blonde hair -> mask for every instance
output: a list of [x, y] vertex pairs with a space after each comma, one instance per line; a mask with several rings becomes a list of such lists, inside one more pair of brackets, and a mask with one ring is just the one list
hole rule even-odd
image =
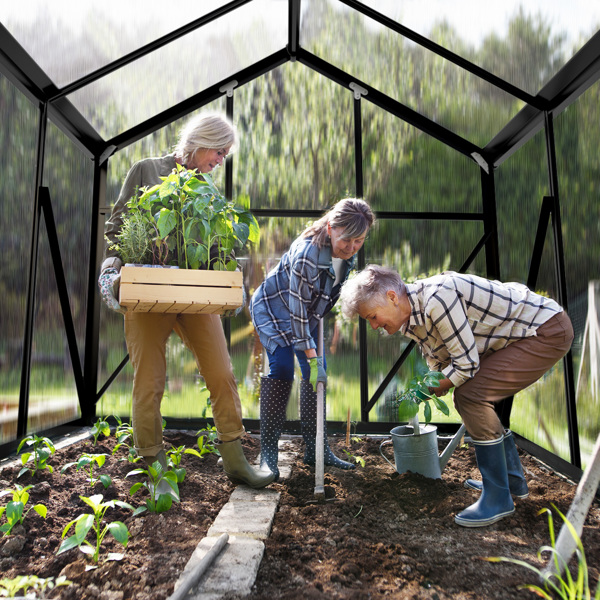
[[174, 150], [175, 155], [184, 165], [188, 163], [191, 156], [200, 148], [211, 149], [218, 149], [233, 148], [237, 143], [237, 132], [231, 121], [221, 114], [203, 113], [189, 120], [180, 132], [179, 138]]
[[312, 243], [321, 248], [331, 243], [327, 230], [328, 223], [333, 227], [340, 227], [344, 229], [341, 239], [349, 239], [359, 237], [367, 232], [375, 221], [375, 217], [369, 205], [364, 200], [353, 198], [346, 198], [339, 201], [326, 213], [318, 220], [307, 227], [300, 236], [303, 237], [312, 237]]
[[370, 264], [353, 277], [347, 280], [342, 287], [340, 298], [340, 304], [342, 313], [346, 318], [351, 319], [357, 315], [362, 305], [376, 305], [380, 306], [385, 304], [387, 292], [393, 290], [400, 298], [406, 296], [406, 286], [397, 272], [391, 268]]

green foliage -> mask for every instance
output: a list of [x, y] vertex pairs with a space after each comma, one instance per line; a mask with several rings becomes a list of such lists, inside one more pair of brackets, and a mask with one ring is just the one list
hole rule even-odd
[[404, 392], [397, 394], [395, 398], [391, 401], [393, 405], [398, 407], [398, 415], [400, 421], [408, 421], [413, 419], [417, 416], [421, 406], [423, 407], [425, 422], [430, 423], [432, 416], [432, 411], [429, 400], [433, 401], [435, 407], [445, 415], [449, 415], [449, 410], [447, 404], [442, 400], [429, 391], [429, 387], [437, 387], [440, 381], [446, 377], [441, 372], [428, 371], [416, 374], [409, 382], [407, 387]]
[[215, 443], [219, 437], [215, 426], [201, 429], [196, 433], [197, 439], [197, 443], [199, 450], [201, 456], [208, 453], [215, 453], [219, 454], [215, 446]]
[[61, 474], [64, 474], [65, 471], [72, 466], [75, 465], [77, 470], [83, 469], [87, 469], [89, 475], [88, 480], [92, 488], [99, 482], [103, 483], [104, 488], [108, 488], [112, 482], [112, 480], [110, 476], [106, 474], [101, 475], [98, 477], [94, 477], [94, 465], [96, 465], [100, 468], [105, 464], [107, 453], [95, 454], [83, 453], [76, 462], [71, 462], [64, 465], [61, 469]]
[[110, 430], [110, 426], [107, 420], [107, 416], [103, 419], [100, 417], [92, 427], [91, 431], [93, 439], [93, 445], [96, 446], [98, 439], [100, 435], [104, 435], [105, 437], [109, 437], [111, 432]]
[[123, 423], [119, 416], [113, 416], [117, 422], [117, 426], [115, 431], [115, 435], [118, 442], [113, 449], [112, 454], [114, 455], [122, 448], [127, 449], [127, 460], [131, 463], [138, 462], [141, 458], [137, 453], [134, 447], [130, 443], [133, 439], [133, 426], [129, 423]]
[[42, 518], [46, 518], [47, 508], [42, 504], [37, 504], [29, 508], [25, 512], [25, 507], [29, 499], [29, 495], [28, 490], [32, 488], [32, 485], [23, 487], [16, 483], [15, 489], [10, 489], [0, 492], [0, 497], [4, 496], [8, 494], [12, 494], [12, 501], [9, 502], [6, 507], [0, 507], [0, 517], [5, 516], [7, 522], [0, 527], [0, 531], [6, 536], [10, 535], [14, 527], [18, 524], [22, 525], [27, 514], [32, 510], [39, 514]]
[[33, 434], [22, 439], [17, 449], [17, 454], [25, 444], [31, 447], [32, 452], [26, 452], [21, 455], [22, 464], [26, 466], [28, 462], [33, 459], [33, 468], [29, 468], [25, 466], [18, 473], [17, 478], [28, 471], [34, 476], [38, 471], [47, 470], [53, 474], [53, 467], [47, 461], [55, 452], [55, 448], [51, 440], [46, 437], [40, 437]]
[[68, 586], [73, 583], [64, 576], [44, 578], [40, 578], [34, 575], [28, 575], [26, 576], [18, 576], [12, 579], [4, 578], [0, 580], [0, 597], [9, 598], [21, 597], [30, 590], [36, 591], [35, 598], [42, 600], [47, 598], [46, 593], [58, 587]]
[[181, 462], [183, 454], [193, 455], [202, 458], [202, 453], [192, 448], [187, 448], [183, 445], [178, 447], [172, 447], [166, 451], [167, 458], [171, 467], [177, 478], [177, 482], [180, 483], [184, 480], [186, 472], [185, 468], [181, 467]]
[[[63, 539], [74, 524], [76, 532], [60, 545], [57, 555], [77, 547], [85, 554], [91, 556], [93, 562], [97, 563], [99, 559], [100, 547], [106, 535], [109, 531], [117, 542], [126, 547], [129, 539], [129, 532], [125, 524], [119, 521], [109, 523], [102, 527], [105, 514], [108, 509], [117, 506], [128, 509], [134, 510], [132, 506], [126, 502], [111, 500], [103, 503], [103, 495], [99, 494], [89, 497], [79, 496], [92, 510], [94, 514], [83, 513], [66, 525], [62, 534]], [[123, 554], [118, 553], [108, 553], [106, 561], [123, 559]], [[87, 542], [86, 538], [91, 529], [95, 535], [94, 544]]]
[[[248, 242], [255, 243], [259, 241], [259, 228], [256, 219], [247, 209], [240, 207], [229, 201], [219, 192], [208, 174], [199, 175], [196, 170], [188, 170], [178, 164], [170, 175], [161, 178], [163, 182], [149, 188], [142, 188], [141, 193], [128, 201], [129, 211], [136, 216], [136, 223], [146, 223], [145, 228], [153, 237], [150, 243], [152, 247], [152, 264], [168, 264], [187, 269], [211, 268], [215, 270], [236, 270], [238, 261], [229, 257], [235, 248], [243, 248]], [[121, 231], [120, 246], [125, 245], [124, 237], [129, 231]], [[216, 248], [216, 256], [211, 255], [212, 247]]]
[[359, 464], [363, 467], [365, 467], [365, 460], [361, 457], [354, 455], [349, 451], [345, 449], [343, 449], [344, 453], [348, 456], [348, 458]]
[[177, 502], [179, 502], [179, 492], [177, 476], [173, 471], [168, 470], [164, 470], [159, 461], [156, 461], [146, 469], [138, 468], [128, 473], [126, 477], [143, 474], [147, 476], [147, 481], [135, 483], [130, 489], [130, 495], [137, 493], [140, 489], [145, 488], [149, 493], [149, 497], [146, 501], [145, 507], [141, 507], [136, 510], [135, 515], [146, 510], [155, 513], [160, 513], [168, 511], [171, 508], [174, 494]]
[[[143, 214], [137, 210], [131, 210], [128, 214], [124, 216], [120, 231], [116, 236], [119, 241], [108, 248], [116, 250], [124, 263], [143, 264], [152, 264], [153, 252], [153, 240], [156, 236], [157, 232], [153, 223], [145, 218]], [[104, 237], [108, 242], [108, 237]]]
[[[575, 579], [564, 560], [557, 552], [553, 518], [551, 510], [546, 508], [539, 510], [538, 515], [545, 513], [548, 515], [548, 522], [550, 538], [550, 546], [544, 545], [537, 552], [538, 559], [542, 560], [543, 552], [550, 552], [555, 566], [555, 574], [540, 569], [522, 560], [504, 557], [489, 557], [484, 560], [491, 562], [507, 562], [522, 566], [534, 572], [543, 583], [543, 588], [538, 585], [530, 584], [521, 585], [520, 589], [527, 589], [547, 600], [554, 600], [558, 598], [565, 600], [593, 600], [589, 582], [589, 573], [584, 550], [581, 540], [573, 526], [555, 505], [552, 505], [567, 527], [577, 547], [576, 551], [577, 561]], [[600, 599], [600, 582], [593, 597], [596, 600]]]

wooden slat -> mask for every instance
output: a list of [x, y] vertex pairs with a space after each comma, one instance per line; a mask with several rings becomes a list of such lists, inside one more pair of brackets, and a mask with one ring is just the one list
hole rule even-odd
[[121, 272], [121, 283], [156, 284], [183, 286], [237, 287], [241, 288], [243, 283], [243, 274], [239, 271], [219, 271], [141, 267], [122, 267]]

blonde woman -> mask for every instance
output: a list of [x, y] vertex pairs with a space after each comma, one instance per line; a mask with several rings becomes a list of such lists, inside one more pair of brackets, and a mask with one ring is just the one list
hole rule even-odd
[[189, 169], [197, 169], [199, 173], [209, 173], [223, 162], [236, 143], [236, 129], [223, 115], [198, 115], [185, 126], [173, 153], [161, 157], [144, 159], [133, 165], [126, 178], [105, 229], [107, 241], [99, 282], [102, 296], [109, 308], [125, 313], [125, 337], [134, 373], [132, 409], [132, 424], [136, 451], [149, 463], [159, 460], [166, 467], [166, 455], [163, 447], [161, 405], [166, 379], [166, 343], [172, 331], [176, 332], [194, 355], [198, 368], [210, 392], [211, 406], [219, 440], [219, 448], [225, 472], [232, 481], [245, 483], [254, 488], [265, 487], [275, 478], [269, 471], [256, 472], [247, 462], [242, 450], [241, 439], [245, 434], [242, 419], [241, 405], [220, 317], [212, 314], [164, 314], [125, 312], [116, 300], [122, 262], [111, 246], [116, 242], [127, 208], [127, 202], [140, 187], [157, 185], [179, 164]]

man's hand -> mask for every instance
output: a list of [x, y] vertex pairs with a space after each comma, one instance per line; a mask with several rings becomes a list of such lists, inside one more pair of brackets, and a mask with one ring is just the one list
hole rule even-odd
[[434, 394], [439, 397], [446, 395], [449, 390], [454, 386], [450, 379], [446, 378], [440, 380], [438, 387], [429, 387], [430, 393]]
[[308, 359], [308, 361], [310, 368], [310, 382], [313, 386], [313, 390], [316, 391], [317, 389], [317, 383], [322, 382], [325, 386], [327, 383], [327, 377], [326, 372], [324, 366], [323, 357], [318, 356]]
[[110, 309], [124, 314], [126, 312], [126, 308], [120, 306], [117, 297], [120, 280], [120, 271], [114, 267], [110, 267], [101, 272], [98, 283], [102, 299]]

